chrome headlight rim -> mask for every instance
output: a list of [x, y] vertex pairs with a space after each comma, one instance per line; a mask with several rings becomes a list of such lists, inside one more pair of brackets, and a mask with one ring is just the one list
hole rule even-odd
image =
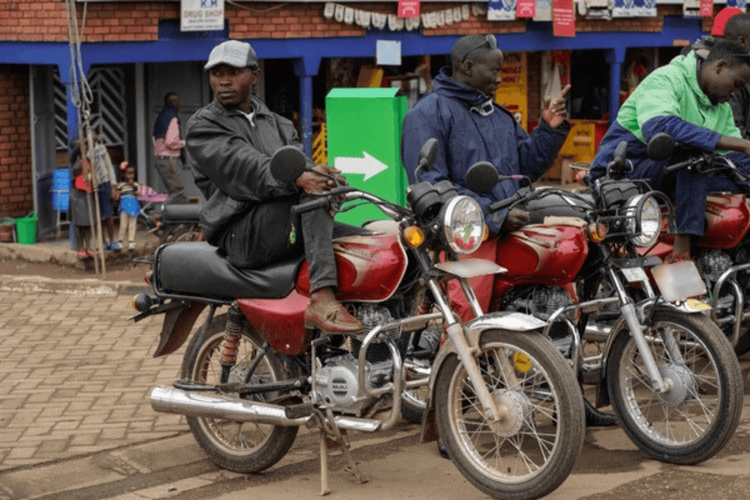
[[627, 201], [624, 208], [629, 217], [626, 224], [628, 230], [631, 234], [631, 242], [637, 247], [649, 247], [656, 243], [660, 235], [662, 218], [661, 205], [657, 197], [650, 193], [644, 193], [633, 197]]
[[[484, 215], [481, 207], [475, 199], [469, 196], [463, 195], [458, 195], [449, 200], [445, 205], [441, 213], [442, 233], [446, 243], [451, 250], [457, 254], [468, 254], [472, 253], [478, 249], [484, 239], [485, 224]], [[470, 210], [469, 216], [475, 219], [471, 224], [464, 224], [462, 231], [465, 233], [460, 237], [454, 230], [457, 216], [463, 215], [467, 215], [466, 209]]]

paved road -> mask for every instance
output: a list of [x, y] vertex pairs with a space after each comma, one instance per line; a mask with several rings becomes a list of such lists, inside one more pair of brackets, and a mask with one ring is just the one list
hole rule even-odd
[[[317, 436], [303, 429], [290, 455], [265, 474], [242, 476], [217, 469], [196, 446], [182, 417], [154, 413], [147, 401], [152, 386], [171, 382], [177, 375], [181, 358], [179, 354], [160, 359], [151, 358], [160, 328], [160, 319], [148, 319], [137, 324], [131, 322], [130, 298], [139, 287], [126, 283], [44, 281], [0, 275], [0, 500], [33, 499], [212, 499], [233, 500], [243, 498], [319, 498]], [[550, 499], [672, 499], [713, 498], [740, 499], [750, 497], [750, 398], [746, 398], [742, 422], [735, 438], [716, 458], [696, 467], [675, 467], [650, 460], [634, 448], [620, 428], [588, 430], [586, 446], [573, 474]], [[400, 498], [480, 499], [486, 497], [467, 483], [449, 461], [439, 459], [434, 444], [418, 444], [418, 426], [405, 423], [386, 433], [373, 435], [352, 434], [356, 458], [370, 482], [359, 486], [342, 471], [343, 461], [333, 460], [330, 484], [334, 497], [363, 499]], [[750, 372], [750, 360], [742, 360], [745, 376]]]

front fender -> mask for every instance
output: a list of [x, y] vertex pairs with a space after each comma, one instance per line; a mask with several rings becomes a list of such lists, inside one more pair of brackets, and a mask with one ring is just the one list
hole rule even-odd
[[207, 304], [196, 302], [190, 302], [181, 307], [170, 310], [166, 312], [160, 335], [160, 342], [154, 354], [155, 357], [171, 354], [181, 347], [189, 335], [197, 319]]
[[[504, 311], [491, 313], [472, 320], [463, 325], [464, 333], [469, 346], [479, 346], [484, 332], [491, 330], [500, 330], [535, 333], [541, 333], [546, 323], [532, 316], [521, 313]], [[434, 394], [437, 378], [444, 362], [452, 354], [458, 353], [454, 342], [448, 337], [446, 341], [439, 349], [431, 368], [426, 407], [423, 417], [421, 442], [428, 442], [436, 440], [438, 436], [434, 407]]]

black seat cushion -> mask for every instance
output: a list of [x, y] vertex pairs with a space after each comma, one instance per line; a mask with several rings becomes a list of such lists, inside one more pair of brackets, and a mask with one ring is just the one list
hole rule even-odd
[[230, 301], [237, 298], [282, 298], [287, 296], [294, 288], [299, 268], [305, 257], [301, 255], [258, 270], [239, 269], [231, 265], [218, 249], [205, 242], [180, 242], [160, 246], [156, 251], [154, 283], [157, 294], [164, 296], [191, 296]]

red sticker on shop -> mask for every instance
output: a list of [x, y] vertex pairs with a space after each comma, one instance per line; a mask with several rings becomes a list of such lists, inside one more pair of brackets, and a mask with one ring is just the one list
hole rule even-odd
[[561, 37], [575, 37], [575, 16], [573, 6], [573, 0], [553, 0], [552, 4], [553, 16], [553, 35]]
[[516, 18], [533, 18], [536, 14], [535, 10], [536, 4], [535, 0], [518, 0], [516, 8]]
[[713, 17], [713, 0], [700, 0], [700, 17]]
[[420, 0], [398, 0], [398, 10], [397, 15], [401, 18], [418, 18], [420, 15]]

